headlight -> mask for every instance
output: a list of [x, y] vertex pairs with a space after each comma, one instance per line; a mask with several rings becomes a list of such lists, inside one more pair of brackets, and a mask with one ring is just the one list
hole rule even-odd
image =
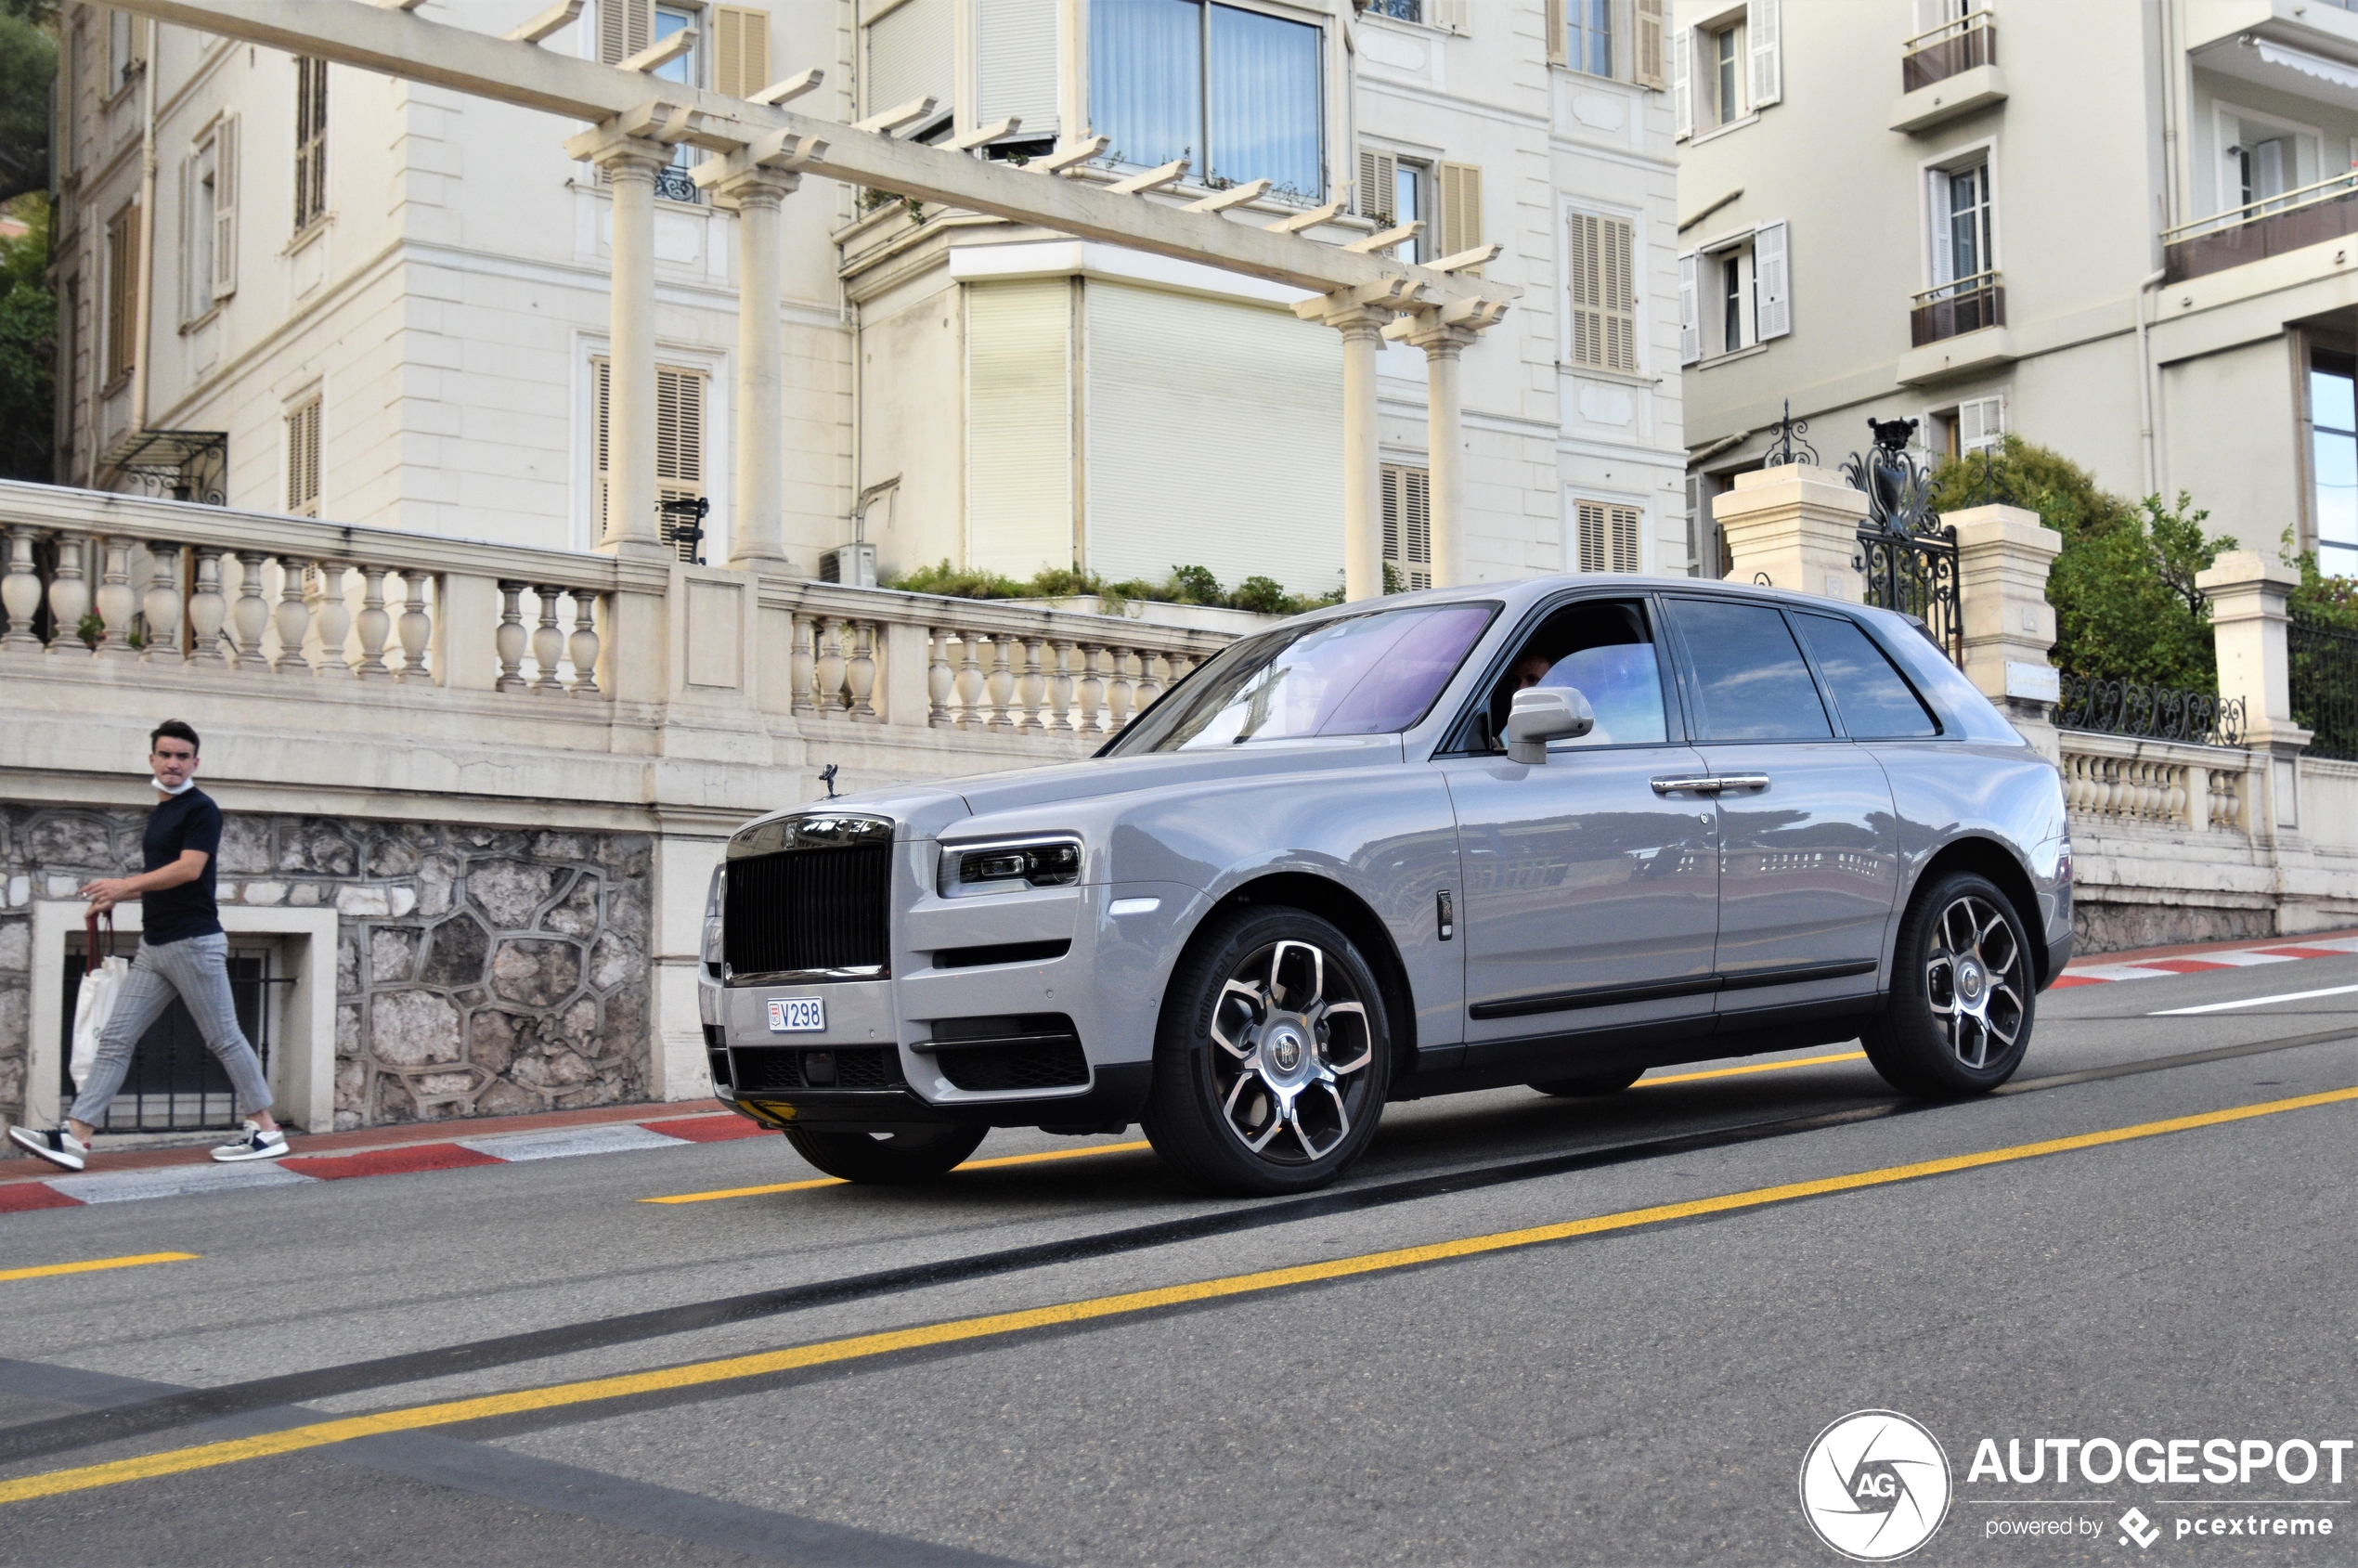
[[725, 863], [715, 869], [710, 881], [703, 930], [700, 955], [709, 973], [718, 977], [723, 954], [722, 939], [727, 871]]
[[1078, 837], [1056, 836], [942, 847], [938, 870], [938, 891], [945, 898], [1033, 888], [1075, 885], [1081, 875], [1082, 846]]

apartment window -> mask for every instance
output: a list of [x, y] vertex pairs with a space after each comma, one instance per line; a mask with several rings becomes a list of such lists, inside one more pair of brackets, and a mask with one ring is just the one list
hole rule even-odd
[[110, 393], [128, 380], [137, 362], [135, 324], [136, 279], [138, 268], [138, 234], [136, 205], [125, 203], [108, 223], [106, 231], [105, 366], [104, 391]]
[[[1781, 100], [1781, 0], [1748, 0], [1743, 4], [1676, 31], [1669, 45], [1675, 135], [1681, 137], [1737, 123], [1757, 110]], [[1639, 23], [1637, 71], [1641, 80], [1649, 76], [1649, 45], [1661, 25], [1661, 0], [1636, 0], [1634, 14]]]
[[1710, 84], [1709, 106], [1714, 124], [1726, 124], [1743, 117], [1744, 110], [1743, 93], [1743, 26], [1739, 21], [1705, 34]]
[[1643, 514], [1641, 509], [1625, 504], [1587, 499], [1574, 500], [1576, 569], [1583, 573], [1635, 573], [1641, 570], [1641, 532]]
[[238, 123], [234, 116], [216, 123], [200, 142], [184, 166], [182, 261], [184, 320], [199, 318], [235, 291], [237, 271], [237, 214]]
[[1792, 320], [1788, 225], [1778, 220], [1680, 258], [1681, 363], [1689, 364], [1730, 354], [1790, 333]]
[[2328, 574], [2358, 578], [2358, 361], [2347, 354], [2320, 349], [2311, 352], [2310, 412], [2313, 433], [2314, 546], [2321, 570]]
[[1989, 164], [1986, 158], [1963, 167], [1931, 174], [1934, 217], [1934, 284], [1938, 285], [1974, 278], [1994, 268], [1992, 239], [1992, 209]]
[[1581, 366], [1629, 373], [1637, 371], [1634, 227], [1626, 219], [1575, 212], [1569, 221], [1572, 345], [1572, 361]]
[[[706, 384], [702, 371], [659, 365], [656, 373], [656, 500], [694, 499], [706, 495]], [[610, 360], [601, 356], [591, 360], [593, 391], [592, 483], [595, 495], [593, 538], [604, 538], [608, 527], [612, 383]], [[694, 541], [680, 545], [682, 560], [693, 560]]]
[[1427, 469], [1385, 463], [1381, 468], [1381, 518], [1386, 591], [1414, 591], [1433, 587], [1431, 548], [1430, 510], [1430, 474]]
[[896, 133], [922, 139], [946, 129], [952, 123], [955, 96], [954, 19], [951, 0], [908, 0], [880, 15], [867, 25], [865, 42], [867, 74], [863, 87], [864, 113], [873, 114], [929, 96], [939, 101], [935, 118]]
[[1614, 75], [1613, 9], [1617, 0], [1565, 0], [1567, 26], [1566, 60], [1572, 69], [1594, 75], [1610, 78]]
[[2271, 209], [2270, 203], [2288, 191], [2311, 186], [2325, 177], [2320, 139], [2314, 132], [2219, 104], [2215, 106], [2223, 161], [2220, 208], [2248, 208], [2246, 217], [2255, 217]]
[[1286, 198], [1309, 202], [1324, 196], [1321, 32], [1319, 27], [1204, 0], [1092, 0], [1089, 19], [1091, 116], [1095, 130], [1109, 137], [1108, 156], [1121, 164], [1147, 168], [1186, 156], [1198, 178], [1217, 187], [1265, 178]]
[[317, 518], [319, 514], [320, 479], [320, 430], [321, 400], [316, 395], [288, 412], [286, 419], [287, 450], [286, 511], [292, 514]]
[[294, 227], [299, 233], [326, 214], [327, 171], [326, 166], [328, 62], [320, 58], [298, 58], [294, 62], [298, 73], [294, 181]]
[[1366, 8], [1373, 14], [1412, 22], [1421, 22], [1425, 19], [1423, 0], [1375, 0]]
[[1381, 228], [1425, 221], [1426, 228], [1414, 238], [1396, 246], [1391, 253], [1405, 261], [1431, 260], [1441, 253], [1433, 219], [1434, 166], [1374, 148], [1362, 148], [1358, 155], [1357, 176], [1354, 190], [1354, 211], [1375, 221]]
[[125, 11], [112, 10], [108, 13], [108, 78], [103, 97], [110, 97], [126, 86], [143, 64], [144, 26], [141, 19]]

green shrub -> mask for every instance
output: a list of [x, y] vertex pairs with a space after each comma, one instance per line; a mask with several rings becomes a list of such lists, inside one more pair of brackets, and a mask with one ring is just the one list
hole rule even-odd
[[1158, 584], [1136, 578], [1112, 582], [1078, 568], [1044, 568], [1026, 582], [983, 570], [955, 567], [948, 560], [884, 580], [883, 586], [902, 590], [974, 599], [1063, 599], [1095, 594], [1106, 614], [1120, 614], [1132, 602], [1156, 602], [1239, 609], [1265, 615], [1292, 616], [1342, 602], [1340, 590], [1319, 596], [1290, 595], [1279, 582], [1263, 576], [1250, 577], [1233, 592], [1225, 591], [1209, 569], [1198, 565], [1174, 565], [1171, 577]]
[[2208, 512], [2192, 509], [2192, 497], [2181, 491], [2174, 508], [2151, 496], [2133, 505], [2099, 488], [2090, 473], [2052, 450], [2010, 435], [1992, 458], [1945, 461], [1934, 474], [1933, 507], [1946, 512], [1996, 499], [2034, 511], [2065, 539], [2050, 575], [2047, 592], [2058, 618], [2054, 663], [2070, 674], [2202, 690], [2216, 688], [2215, 654], [2205, 597], [2195, 588], [2195, 575], [2236, 543], [2231, 536], [2205, 534]]

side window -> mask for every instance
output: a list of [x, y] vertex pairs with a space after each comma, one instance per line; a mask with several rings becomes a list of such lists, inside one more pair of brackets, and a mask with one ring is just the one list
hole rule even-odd
[[1938, 734], [1937, 724], [1887, 658], [1857, 624], [1845, 617], [1803, 613], [1796, 616], [1812, 656], [1833, 694], [1846, 731], [1853, 738], [1923, 738]]
[[1831, 739], [1833, 731], [1808, 669], [1781, 613], [1772, 605], [1698, 599], [1670, 601], [1692, 667], [1699, 707], [1699, 738], [1705, 741], [1797, 740]]
[[1642, 603], [1632, 601], [1585, 601], [1550, 615], [1523, 644], [1493, 694], [1487, 718], [1492, 749], [1502, 749], [1505, 720], [1516, 690], [1537, 686], [1576, 689], [1587, 698], [1597, 719], [1589, 734], [1557, 745], [1581, 747], [1661, 744], [1668, 738], [1660, 663]]

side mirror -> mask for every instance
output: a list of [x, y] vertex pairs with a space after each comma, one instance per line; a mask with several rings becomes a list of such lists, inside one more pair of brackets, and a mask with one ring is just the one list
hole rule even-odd
[[1587, 734], [1595, 725], [1592, 708], [1583, 693], [1573, 688], [1531, 687], [1514, 693], [1507, 723], [1508, 755], [1512, 761], [1526, 764], [1545, 764], [1548, 741], [1561, 738], [1576, 738]]

